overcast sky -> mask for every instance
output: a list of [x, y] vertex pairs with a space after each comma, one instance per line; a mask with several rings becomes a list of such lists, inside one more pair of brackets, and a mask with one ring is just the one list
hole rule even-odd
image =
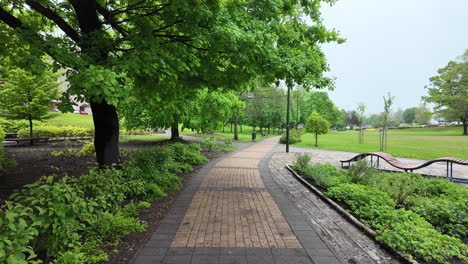
[[326, 6], [322, 8], [324, 24], [331, 28], [336, 28], [347, 41], [342, 45], [330, 44], [324, 45], [323, 48], [331, 68], [329, 75], [336, 77], [336, 89], [329, 93], [331, 98], [339, 108], [349, 110], [356, 109], [359, 102], [363, 102], [367, 107], [366, 114], [383, 112], [383, 96], [389, 92], [395, 97], [393, 111], [410, 107], [416, 106], [421, 102], [420, 98], [427, 93], [423, 87], [429, 83], [428, 78], [437, 74], [437, 70], [464, 52], [468, 47], [468, 0], [341, 0], [331, 7]]

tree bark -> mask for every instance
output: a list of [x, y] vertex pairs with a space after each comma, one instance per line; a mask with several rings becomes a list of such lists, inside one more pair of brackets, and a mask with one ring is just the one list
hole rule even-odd
[[30, 132], [29, 130], [30, 134], [29, 132], [30, 140], [30, 144], [32, 147], [33, 143], [33, 139], [32, 141], [33, 135], [33, 125], [32, 118], [33, 117], [29, 116], [29, 120]]
[[95, 102], [90, 102], [91, 106], [95, 131], [94, 143], [96, 151], [96, 160], [100, 167], [110, 166], [110, 165], [119, 163], [119, 121], [116, 109], [113, 105], [108, 104], [105, 100], [99, 103]]
[[464, 136], [468, 135], [468, 120], [466, 119], [464, 120], [462, 120], [463, 126], [463, 135], [466, 135]]
[[234, 140], [239, 140], [238, 133], [238, 117], [239, 115], [237, 114], [234, 119]]
[[315, 147], [318, 147], [318, 135], [319, 134], [315, 133]]
[[179, 123], [178, 122], [178, 115], [174, 113], [173, 116], [173, 121], [171, 127], [171, 136], [170, 140], [174, 141], [179, 139], [180, 137], [178, 127]]

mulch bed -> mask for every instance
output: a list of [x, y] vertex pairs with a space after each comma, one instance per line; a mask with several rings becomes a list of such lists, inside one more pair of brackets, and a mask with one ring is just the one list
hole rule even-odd
[[[77, 177], [88, 172], [90, 168], [96, 167], [95, 158], [89, 156], [81, 157], [51, 156], [50, 151], [63, 150], [67, 148], [80, 148], [84, 143], [69, 141], [64, 141], [45, 144], [39, 144], [32, 146], [5, 146], [5, 157], [16, 161], [16, 166], [9, 168], [4, 174], [0, 175], [0, 205], [14, 192], [21, 189], [24, 185], [32, 183], [41, 177], [51, 175]], [[182, 189], [170, 192], [165, 198], [152, 202], [152, 206], [143, 210], [140, 216], [140, 220], [144, 221], [147, 225], [146, 231], [128, 235], [122, 238], [122, 243], [115, 248], [111, 248], [105, 249], [109, 252], [113, 252], [106, 263], [119, 264], [127, 263], [141, 246], [147, 241], [173, 204]], [[129, 150], [143, 150], [166, 144], [168, 141], [159, 141], [155, 142], [143, 141], [132, 141], [120, 143], [121, 148]], [[180, 175], [183, 179], [184, 185], [203, 165], [194, 166], [194, 171]], [[211, 160], [225, 154], [227, 152], [220, 152], [216, 153], [201, 153]]]

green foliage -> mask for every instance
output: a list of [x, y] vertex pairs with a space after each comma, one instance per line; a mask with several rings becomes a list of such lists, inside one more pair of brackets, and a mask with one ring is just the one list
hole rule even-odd
[[[29, 129], [29, 122], [26, 120], [15, 120], [0, 118], [0, 126], [2, 126], [3, 127], [5, 132], [16, 133], [20, 130], [25, 130]], [[33, 123], [34, 126], [41, 126], [45, 125], [45, 123], [41, 121], [35, 120]]]
[[[301, 134], [299, 131], [295, 130], [290, 130], [289, 141], [290, 144], [294, 144], [297, 143], [302, 142], [302, 139]], [[286, 133], [283, 133], [281, 137], [279, 142], [282, 144], [286, 144]]]
[[21, 204], [16, 204], [8, 201], [1, 207], [0, 214], [0, 240], [0, 263], [42, 263], [36, 260], [36, 255], [32, 247], [28, 246], [28, 245], [38, 234], [37, 226], [41, 225], [41, 223], [34, 220], [33, 210], [31, 208], [22, 206]]
[[[52, 176], [44, 177], [32, 184], [25, 186], [21, 193], [13, 194], [0, 211], [0, 263], [38, 263], [35, 252], [43, 252], [57, 263], [94, 263], [107, 260], [107, 255], [103, 250], [103, 246], [116, 244], [122, 235], [144, 230], [145, 226], [136, 218], [141, 210], [150, 206], [149, 202], [134, 202], [133, 199], [142, 199], [153, 200], [164, 196], [166, 191], [180, 188], [181, 178], [169, 171], [176, 165], [191, 167], [187, 162], [194, 163], [206, 161], [199, 157], [200, 147], [196, 144], [179, 144], [173, 147], [169, 146], [146, 152], [137, 153], [119, 169], [111, 168], [100, 170], [90, 170], [89, 173], [73, 179], [66, 177], [59, 178]], [[125, 201], [131, 201], [124, 206]]]
[[315, 134], [315, 144], [316, 148], [318, 146], [317, 142], [317, 138], [319, 134], [320, 135], [328, 133], [330, 125], [330, 123], [319, 114], [315, 111], [311, 113], [306, 122], [306, 130], [307, 132]]
[[467, 261], [468, 247], [456, 238], [441, 234], [434, 229], [426, 220], [414, 213], [403, 209], [399, 209], [386, 212], [382, 214], [376, 222], [375, 226], [379, 235], [377, 239], [383, 241], [388, 245], [411, 257], [418, 258], [428, 262], [434, 261], [437, 263], [449, 263], [447, 260], [455, 257]]
[[92, 141], [86, 142], [85, 143], [81, 149], [81, 153], [86, 156], [93, 156], [97, 153], [96, 152], [93, 140]]
[[441, 196], [434, 199], [418, 197], [416, 204], [410, 209], [420, 215], [430, 223], [439, 231], [445, 234], [456, 237], [468, 237], [468, 206], [467, 199], [463, 199], [462, 197], [455, 199], [451, 199], [445, 196]]
[[[85, 128], [68, 126], [63, 127], [51, 126], [42, 126], [35, 128], [34, 137], [47, 137], [51, 138], [64, 137], [86, 137], [94, 135], [94, 130]], [[18, 137], [29, 137], [29, 131], [25, 129], [18, 130]]]
[[301, 174], [303, 174], [305, 169], [309, 167], [310, 165], [309, 163], [311, 159], [311, 156], [307, 154], [301, 154], [297, 159], [293, 166], [294, 170], [295, 170]]
[[350, 183], [350, 178], [344, 171], [340, 170], [333, 166], [329, 164], [322, 164], [314, 166], [306, 166], [302, 174], [305, 178], [309, 178], [314, 180], [318, 186], [327, 188], [340, 185], [346, 183]]
[[356, 184], [360, 184], [367, 180], [367, 178], [372, 177], [377, 174], [378, 174], [378, 171], [374, 168], [370, 167], [366, 160], [360, 160], [356, 162], [355, 162], [349, 167], [348, 174], [351, 178], [351, 182]]
[[4, 78], [4, 84], [0, 83], [0, 115], [7, 117], [9, 119], [25, 119], [30, 122], [46, 118], [50, 115], [50, 111], [54, 108], [52, 101], [58, 99], [59, 93], [57, 80], [58, 76], [48, 71], [34, 74], [21, 69], [11, 69], [6, 71]]
[[438, 75], [430, 78], [430, 85], [425, 87], [428, 91], [428, 96], [424, 96], [423, 99], [427, 102], [436, 103], [435, 111], [444, 117], [449, 120], [460, 120], [463, 124], [464, 129], [463, 134], [468, 135], [467, 126], [468, 128], [468, 50], [465, 50], [464, 54], [460, 56], [458, 61], [451, 61], [444, 67], [438, 70]]
[[233, 143], [233, 139], [231, 138], [226, 138], [225, 137], [224, 142], [226, 145], [231, 145]]
[[342, 184], [328, 189], [326, 195], [332, 198], [347, 204], [352, 212], [359, 216], [363, 222], [372, 224], [377, 217], [382, 214], [391, 210], [395, 207], [395, 203], [388, 194], [371, 187], [355, 184]]

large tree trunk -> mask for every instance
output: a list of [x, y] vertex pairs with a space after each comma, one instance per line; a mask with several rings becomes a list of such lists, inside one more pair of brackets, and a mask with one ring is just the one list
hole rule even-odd
[[175, 141], [173, 140], [178, 140], [180, 137], [178, 127], [179, 123], [178, 119], [179, 121], [178, 115], [174, 113], [173, 116], [173, 121], [171, 127], [171, 136], [170, 140]]
[[318, 135], [319, 134], [315, 133], [315, 147], [319, 146], [318, 145]]
[[119, 120], [117, 114], [116, 108], [105, 101], [98, 103], [94, 102], [90, 102], [93, 115], [93, 119], [95, 130], [95, 134], [94, 143], [96, 151], [96, 156], [97, 162], [101, 167], [119, 163]]

